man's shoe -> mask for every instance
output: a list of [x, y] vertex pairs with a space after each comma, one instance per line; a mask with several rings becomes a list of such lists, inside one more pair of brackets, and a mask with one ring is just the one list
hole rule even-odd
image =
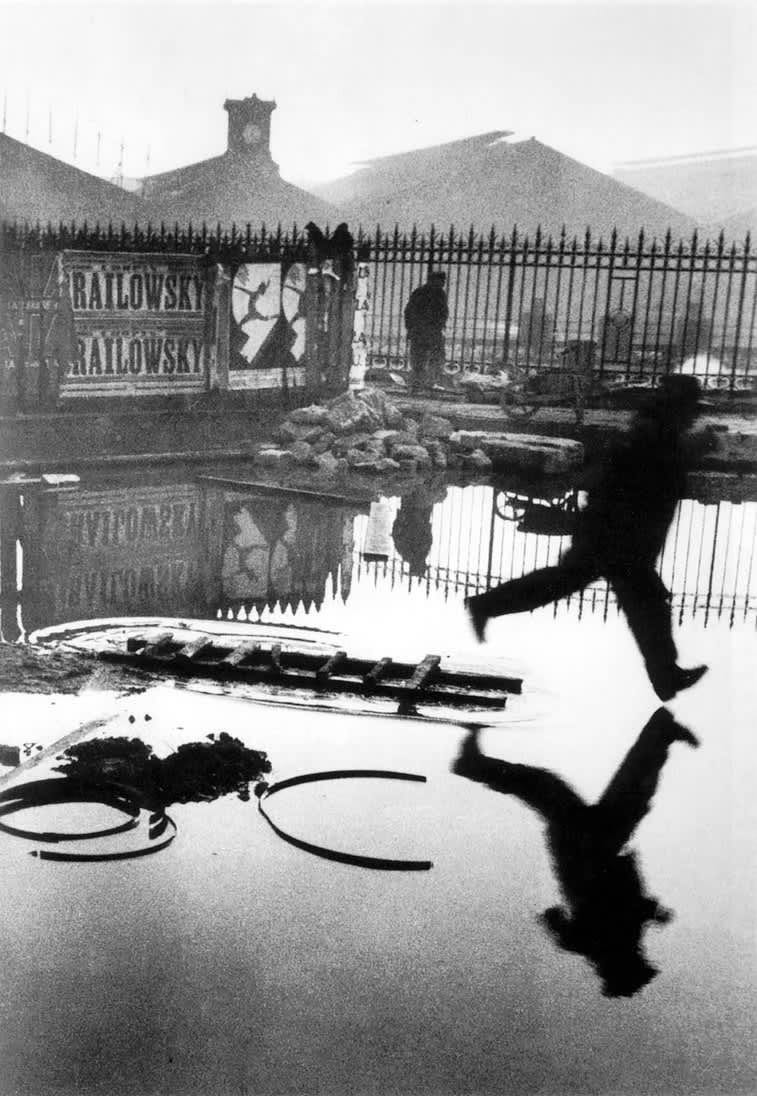
[[470, 623], [476, 638], [479, 643], [485, 642], [485, 632], [488, 619], [487, 615], [475, 607], [475, 598], [470, 598], [465, 600], [465, 607], [469, 617]]
[[700, 680], [708, 670], [708, 666], [704, 664], [698, 666], [687, 668], [676, 667], [678, 681], [677, 688], [677, 692], [690, 688]]
[[696, 667], [686, 668], [674, 666], [662, 673], [651, 675], [651, 680], [655, 693], [664, 703], [673, 699], [677, 693], [691, 687], [698, 682], [708, 669], [707, 665], [701, 665]]

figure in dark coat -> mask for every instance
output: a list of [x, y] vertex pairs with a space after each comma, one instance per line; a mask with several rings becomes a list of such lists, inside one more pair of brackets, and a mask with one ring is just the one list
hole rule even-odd
[[597, 803], [588, 805], [564, 780], [548, 770], [488, 757], [479, 750], [476, 728], [465, 739], [452, 771], [499, 792], [516, 796], [545, 819], [547, 840], [555, 872], [565, 904], [548, 908], [539, 919], [562, 949], [586, 956], [602, 980], [605, 996], [633, 996], [658, 973], [643, 954], [642, 937], [647, 924], [665, 924], [673, 915], [645, 892], [635, 854], [625, 847], [639, 824], [649, 811], [671, 743], [679, 741], [698, 747], [696, 736], [677, 723], [664, 707], [650, 718]]
[[404, 316], [410, 350], [411, 388], [418, 389], [431, 385], [435, 374], [444, 363], [444, 346], [443, 331], [448, 318], [448, 303], [444, 287], [446, 278], [444, 272], [431, 272], [427, 283], [417, 288], [412, 292], [405, 309]]
[[627, 437], [612, 449], [588, 495], [588, 506], [578, 513], [572, 543], [556, 566], [546, 567], [468, 599], [466, 603], [478, 640], [483, 640], [487, 620], [501, 615], [529, 611], [574, 593], [602, 576], [610, 582], [643, 657], [652, 686], [661, 700], [668, 701], [680, 690], [692, 686], [707, 669], [703, 666], [687, 669], [679, 668], [672, 630], [669, 595], [655, 567], [677, 504], [685, 492], [688, 457], [684, 435], [699, 414], [700, 383], [693, 376], [665, 376], [646, 406], [639, 411]]

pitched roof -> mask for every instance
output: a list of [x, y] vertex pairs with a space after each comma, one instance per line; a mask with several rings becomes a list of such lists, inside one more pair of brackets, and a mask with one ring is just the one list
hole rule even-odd
[[747, 233], [751, 234], [753, 241], [757, 241], [757, 205], [731, 216], [718, 223], [712, 231], [711, 235], [722, 230], [728, 240], [738, 243], [743, 243]]
[[289, 227], [294, 223], [302, 226], [312, 219], [321, 225], [338, 223], [338, 211], [319, 198], [282, 180], [273, 162], [229, 153], [145, 179], [142, 197], [37, 150], [6, 135], [0, 133], [0, 218], [7, 220], [75, 223], [95, 225], [173, 222], [229, 226], [233, 223]]
[[144, 219], [144, 208], [139, 197], [12, 138], [0, 133], [0, 214], [3, 218], [29, 222], [56, 223], [60, 221], [106, 225], [111, 222], [118, 225]]
[[704, 225], [712, 225], [730, 218], [752, 205], [757, 191], [757, 146], [698, 153], [685, 156], [617, 165], [614, 174], [617, 179], [681, 210]]
[[145, 202], [154, 221], [205, 223], [212, 226], [219, 222], [225, 226], [246, 224], [276, 226], [279, 222], [286, 228], [296, 223], [301, 226], [312, 220], [320, 224], [335, 224], [339, 219], [337, 210], [322, 199], [281, 179], [276, 164], [264, 157], [227, 152], [219, 156], [144, 179]]
[[648, 235], [663, 235], [669, 227], [675, 236], [689, 236], [696, 226], [694, 220], [537, 140], [508, 141], [503, 130], [371, 163], [349, 176], [316, 189], [321, 196], [339, 204], [351, 224], [361, 223], [367, 229], [379, 224], [386, 229], [396, 222], [402, 228], [456, 225], [458, 229], [473, 225], [477, 231], [509, 231], [514, 225], [531, 234], [539, 224], [545, 232], [559, 233], [564, 224], [569, 234], [583, 234], [588, 226], [594, 234], [608, 235], [615, 226], [621, 234], [635, 235], [643, 228]]

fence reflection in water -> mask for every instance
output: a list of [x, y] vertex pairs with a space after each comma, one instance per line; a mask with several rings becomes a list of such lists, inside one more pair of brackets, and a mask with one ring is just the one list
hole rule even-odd
[[[673, 595], [673, 606], [682, 620], [684, 615], [701, 618], [706, 624], [713, 615], [731, 621], [757, 616], [757, 506], [756, 502], [703, 504], [690, 498], [681, 501], [660, 559], [660, 574]], [[569, 543], [568, 535], [556, 536], [521, 531], [517, 520], [504, 520], [498, 513], [497, 490], [487, 486], [449, 489], [444, 503], [434, 506], [432, 518], [433, 542], [423, 577], [429, 586], [461, 598], [555, 562]], [[394, 585], [411, 582], [411, 568], [395, 550], [384, 562], [366, 562], [359, 553], [367, 532], [367, 518], [359, 517], [355, 536], [357, 573], [369, 571]], [[606, 615], [615, 599], [607, 583], [600, 581], [555, 606], [555, 613], [569, 610], [600, 612]]]
[[[436, 590], [455, 600], [554, 562], [568, 544], [571, 494], [540, 499], [487, 486], [451, 487], [438, 483], [380, 503], [384, 534], [378, 541], [367, 508], [232, 492], [187, 483], [148, 488], [143, 485], [68, 493], [3, 491], [0, 518], [0, 604], [3, 638], [11, 643], [33, 629], [58, 623], [106, 616], [159, 615], [252, 620], [265, 616], [307, 618], [307, 623], [331, 627], [333, 606], [339, 606], [337, 626], [349, 630], [387, 588]], [[681, 502], [660, 560], [661, 577], [672, 593], [675, 613], [707, 623], [714, 617], [734, 623], [757, 619], [757, 502]], [[599, 582], [555, 606], [554, 612], [608, 613], [615, 600], [606, 582]], [[352, 597], [361, 577], [372, 578], [377, 592]]]

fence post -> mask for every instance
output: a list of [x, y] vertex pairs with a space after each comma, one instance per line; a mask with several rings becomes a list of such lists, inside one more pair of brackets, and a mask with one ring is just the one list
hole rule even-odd
[[503, 367], [507, 368], [509, 360], [510, 340], [510, 333], [512, 321], [512, 313], [514, 289], [517, 245], [517, 226], [513, 225], [510, 241], [509, 251], [508, 280], [506, 296], [504, 327]]

